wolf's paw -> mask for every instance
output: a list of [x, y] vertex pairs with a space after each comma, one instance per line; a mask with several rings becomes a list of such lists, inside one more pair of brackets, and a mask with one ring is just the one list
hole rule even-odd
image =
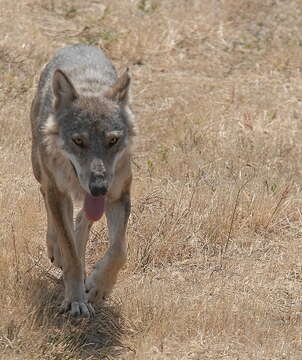
[[92, 305], [88, 302], [79, 302], [75, 301], [73, 302], [66, 300], [64, 300], [61, 306], [59, 311], [62, 315], [62, 313], [70, 312], [71, 317], [80, 318], [87, 318], [92, 317], [95, 315], [95, 311]]
[[85, 285], [87, 297], [89, 302], [96, 303], [96, 302], [101, 303], [105, 301], [112, 291], [113, 287], [114, 287], [115, 281], [112, 280], [114, 279], [107, 278], [106, 280], [102, 277], [98, 277], [96, 273], [94, 271], [85, 281]]

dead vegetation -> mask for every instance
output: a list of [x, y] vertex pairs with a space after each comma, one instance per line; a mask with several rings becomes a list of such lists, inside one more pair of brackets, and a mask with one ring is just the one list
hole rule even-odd
[[[110, 359], [302, 359], [301, 314], [302, 272], [301, 241], [302, 103], [301, 60], [302, 56], [301, 7], [299, 1], [248, 0], [210, 1], [135, 0], [131, 1], [30, 0], [16, 1], [1, 0], [0, 83], [0, 199], [1, 203], [0, 260], [1, 293], [0, 358], [29, 360]], [[79, 41], [103, 47], [121, 72], [125, 65], [131, 65], [133, 77], [133, 106], [139, 129], [133, 161], [134, 174], [133, 208], [129, 229], [129, 260], [109, 301], [98, 309], [95, 320], [76, 324], [57, 314], [61, 285], [45, 254], [45, 211], [30, 167], [30, 135], [28, 114], [34, 87], [41, 68], [56, 48]], [[88, 251], [90, 266], [102, 253], [106, 245], [105, 223], [100, 222], [93, 231]]]

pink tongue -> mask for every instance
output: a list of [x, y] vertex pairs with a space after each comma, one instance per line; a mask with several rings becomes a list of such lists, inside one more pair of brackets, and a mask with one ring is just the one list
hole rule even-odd
[[86, 194], [84, 203], [84, 207], [86, 214], [87, 218], [92, 221], [96, 221], [100, 219], [102, 216], [104, 211], [105, 197], [106, 196], [102, 196], [94, 197], [88, 194]]

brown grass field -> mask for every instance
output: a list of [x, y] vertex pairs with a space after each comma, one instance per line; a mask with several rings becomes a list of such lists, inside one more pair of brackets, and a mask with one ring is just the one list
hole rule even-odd
[[[300, 0], [127, 0], [0, 0], [0, 196], [1, 206], [0, 239], [0, 360], [182, 359], [207, 360], [302, 359], [302, 101], [302, 5]], [[58, 280], [59, 273], [51, 266], [45, 251], [46, 218], [43, 203], [31, 170], [29, 108], [41, 67], [59, 47], [74, 43], [87, 43], [102, 47], [120, 72], [129, 64], [133, 76], [132, 89], [133, 107], [139, 129], [133, 159], [134, 178], [133, 207], [128, 230], [129, 248], [128, 261], [110, 298], [103, 306], [98, 306], [96, 318], [77, 323], [57, 312], [62, 297], [62, 286]], [[94, 228], [88, 248], [88, 262], [90, 267], [106, 249], [106, 225], [103, 219]]]

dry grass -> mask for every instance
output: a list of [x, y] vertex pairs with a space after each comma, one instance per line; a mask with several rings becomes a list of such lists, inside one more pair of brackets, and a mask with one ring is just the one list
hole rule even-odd
[[[108, 359], [302, 359], [302, 353], [302, 274], [301, 240], [302, 104], [301, 60], [302, 56], [302, 19], [300, 1], [247, 0], [211, 1], [134, 0], [128, 1], [32, 0], [14, 1], [0, 0], [0, 85], [0, 198], [1, 204], [0, 251], [1, 308], [0, 317], [0, 358], [29, 360]], [[28, 113], [35, 83], [41, 67], [59, 46], [80, 42], [102, 46], [120, 70], [126, 65], [131, 65], [133, 76], [133, 105], [140, 131], [133, 161], [135, 177], [133, 195], [133, 208], [129, 229], [129, 260], [109, 301], [97, 310], [97, 317], [92, 321], [77, 324], [57, 314], [61, 285], [56, 279], [45, 252], [45, 211], [30, 166], [30, 135]], [[89, 264], [97, 260], [106, 247], [105, 223], [101, 222], [95, 227], [88, 250]]]

